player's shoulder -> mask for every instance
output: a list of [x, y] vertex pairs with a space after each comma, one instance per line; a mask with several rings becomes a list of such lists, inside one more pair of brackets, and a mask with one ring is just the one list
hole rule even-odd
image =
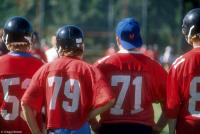
[[148, 71], [153, 73], [154, 74], [162, 75], [160, 74], [165, 75], [167, 75], [167, 72], [166, 71], [160, 63], [156, 60], [143, 54], [142, 54], [140, 58], [144, 58], [142, 59], [141, 60], [145, 63], [143, 63], [146, 67]]
[[58, 58], [53, 61], [49, 63], [46, 64], [47, 68], [51, 68], [51, 70], [57, 70], [61, 68], [67, 68], [72, 71], [72, 70], [76, 70], [78, 72], [83, 72], [91, 68], [93, 68], [93, 66], [89, 63], [83, 60], [74, 58], [66, 57], [60, 57], [62, 58]]
[[45, 62], [39, 58], [32, 55], [32, 60], [34, 60], [34, 61], [39, 63], [44, 64]]
[[4, 54], [6, 55], [1, 55], [0, 57], [0, 61], [1, 61], [8, 57], [8, 54]]
[[[88, 62], [84, 60], [80, 59], [72, 58], [65, 57], [69, 59], [70, 64], [74, 64], [76, 66], [88, 67], [92, 67], [92, 65]], [[58, 60], [57, 59], [57, 61], [58, 61]]]
[[97, 60], [94, 64], [95, 65], [101, 64], [105, 62], [110, 56], [109, 54], [109, 56], [105, 56]]
[[160, 67], [159, 68], [163, 66], [156, 60], [150, 57], [143, 54], [142, 53], [141, 58], [143, 58], [144, 59], [147, 66], [150, 66], [154, 68], [156, 67]]
[[176, 72], [181, 75], [185, 76], [195, 73], [200, 72], [198, 71], [200, 67], [200, 49], [193, 49], [189, 51], [177, 58], [172, 65], [170, 69], [171, 72]]
[[199, 60], [200, 58], [200, 47], [196, 48], [194, 48], [185, 54], [185, 57], [187, 57], [189, 61], [190, 60]]
[[[194, 69], [195, 71], [196, 69], [195, 70], [196, 67], [194, 66], [198, 65], [198, 63], [196, 62], [198, 58], [200, 60], [200, 54], [199, 57], [197, 53], [196, 55], [193, 51], [194, 50], [191, 50], [179, 56], [172, 64], [169, 71], [169, 75], [173, 75], [174, 76], [176, 75], [180, 77], [186, 76], [192, 73]], [[200, 66], [200, 61], [199, 63]]]
[[121, 53], [117, 52], [110, 55], [106, 56], [105, 56], [101, 58], [98, 59], [94, 64], [94, 66], [98, 66], [99, 65], [109, 63], [107, 64], [112, 63], [115, 61], [117, 60], [115, 59], [118, 59], [120, 55], [120, 54]]
[[198, 63], [196, 61], [200, 60], [200, 50], [199, 52], [194, 49], [191, 50], [179, 56], [172, 64], [171, 69], [180, 69], [184, 67], [189, 66], [194, 63]]
[[27, 64], [29, 63], [31, 67], [32, 66], [34, 68], [38, 68], [44, 65], [46, 63], [44, 61], [36, 57], [33, 56], [29, 58], [29, 62]]

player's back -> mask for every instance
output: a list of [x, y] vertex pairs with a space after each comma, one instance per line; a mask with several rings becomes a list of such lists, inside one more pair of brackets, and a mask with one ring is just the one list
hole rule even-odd
[[[44, 89], [45, 99], [47, 103], [45, 107], [48, 115], [47, 120], [47, 129], [56, 128], [79, 129], [85, 123], [89, 113], [95, 105], [94, 99], [97, 94], [94, 89], [98, 88], [94, 86], [100, 85], [93, 83], [97, 83], [97, 80], [101, 80], [98, 75], [99, 74], [93, 70], [95, 70], [93, 66], [81, 60], [73, 58], [67, 57], [61, 57], [43, 66], [36, 74], [41, 74], [41, 85], [45, 85]], [[98, 103], [102, 103], [100, 99]], [[99, 84], [102, 81], [98, 81]]]
[[[200, 80], [200, 69], [199, 71], [200, 65], [200, 48], [195, 48], [180, 57], [173, 63], [169, 73], [169, 78], [168, 82], [172, 76], [176, 81], [171, 83], [168, 88], [168, 89], [173, 88], [171, 89], [175, 88], [178, 93], [168, 93], [168, 97], [169, 101], [167, 101], [168, 109], [170, 109], [173, 107], [177, 107], [176, 110], [177, 111], [171, 111], [169, 110], [167, 114], [171, 116], [175, 116], [179, 115], [179, 119], [200, 120], [200, 114], [199, 116], [200, 108], [199, 102], [200, 100], [199, 86]], [[170, 101], [171, 96], [177, 98], [176, 101]], [[178, 108], [180, 108], [180, 104], [182, 109], [177, 109]]]
[[39, 60], [37, 58], [33, 58], [30, 54], [22, 52], [11, 52], [1, 57], [0, 58], [0, 66], [1, 64], [0, 73], [0, 81], [1, 79], [0, 88], [0, 125], [1, 123], [0, 128], [1, 132], [6, 133], [20, 133], [27, 134], [31, 133], [25, 121], [20, 117], [21, 115], [21, 111], [20, 100], [26, 89], [31, 79], [33, 74], [39, 69], [39, 67], [43, 65], [43, 63]]
[[137, 123], [146, 125], [153, 126], [154, 122], [154, 114], [152, 104], [154, 102], [164, 101], [165, 97], [165, 83], [167, 74], [161, 66], [157, 62], [142, 54], [138, 52], [130, 51], [119, 51], [119, 52], [110, 56], [105, 57], [97, 61], [94, 65], [98, 67], [103, 73], [106, 77], [117, 97], [116, 103], [114, 105], [110, 110], [101, 115], [101, 123]]

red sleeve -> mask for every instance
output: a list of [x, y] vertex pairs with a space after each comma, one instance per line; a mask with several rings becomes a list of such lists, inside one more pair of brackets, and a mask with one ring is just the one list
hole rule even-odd
[[176, 71], [172, 66], [171, 69], [170, 69], [167, 81], [167, 95], [166, 112], [166, 116], [169, 118], [176, 118], [179, 113], [180, 109], [180, 104], [179, 87], [179, 83], [177, 77]]
[[36, 72], [32, 79], [30, 84], [28, 88], [24, 94], [21, 100], [23, 103], [27, 104], [33, 109], [37, 111], [38, 113], [41, 112], [41, 109], [43, 105], [44, 89], [41, 85], [42, 79], [40, 78], [41, 72], [40, 70]]
[[163, 68], [163, 67], [159, 65], [155, 65], [157, 66], [154, 66], [152, 70], [153, 70], [151, 75], [149, 77], [151, 78], [149, 78], [151, 82], [148, 84], [154, 85], [149, 89], [152, 89], [150, 95], [151, 93], [152, 101], [157, 103], [158, 102], [165, 102], [166, 100], [166, 89], [167, 77], [167, 73]]
[[99, 69], [95, 68], [94, 69], [95, 76], [93, 86], [94, 94], [93, 103], [93, 107], [98, 107], [102, 106], [106, 104], [114, 98], [115, 98], [114, 93], [113, 94], [111, 87], [107, 84], [109, 83], [106, 83], [105, 79], [101, 72], [100, 73]]

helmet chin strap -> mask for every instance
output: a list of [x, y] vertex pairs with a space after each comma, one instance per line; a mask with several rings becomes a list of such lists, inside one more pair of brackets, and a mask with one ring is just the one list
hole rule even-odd
[[191, 35], [192, 29], [194, 29], [195, 26], [194, 25], [190, 27], [189, 32], [187, 38], [187, 42], [190, 44], [189, 40]]

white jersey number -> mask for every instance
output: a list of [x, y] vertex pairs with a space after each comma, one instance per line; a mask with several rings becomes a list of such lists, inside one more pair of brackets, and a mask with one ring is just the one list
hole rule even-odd
[[197, 92], [197, 83], [200, 83], [200, 77], [194, 77], [191, 82], [190, 85], [190, 92], [191, 98], [189, 100], [189, 111], [192, 116], [196, 117], [200, 117], [200, 111], [197, 111], [196, 108], [196, 102], [199, 101], [200, 101], [200, 93]]
[[135, 85], [135, 91], [134, 110], [131, 110], [131, 114], [134, 114], [142, 111], [144, 109], [142, 108], [141, 107], [141, 103], [142, 87], [142, 76], [137, 76], [132, 82], [130, 81], [131, 77], [128, 75], [114, 75], [113, 77], [112, 75], [111, 86], [118, 86], [118, 83], [122, 83], [122, 87], [121, 89], [117, 100], [116, 103], [112, 109], [111, 107], [110, 113], [114, 115], [123, 115], [123, 111], [122, 107], [127, 91], [129, 88], [130, 84]]
[[[63, 101], [62, 105], [63, 109], [67, 112], [75, 112], [78, 108], [79, 103], [80, 89], [80, 84], [78, 80], [72, 79], [70, 79], [65, 82], [64, 90], [64, 94], [67, 98], [72, 100], [72, 102], [71, 107], [69, 103], [70, 102], [64, 101]], [[53, 92], [50, 102], [49, 109], [51, 110], [55, 110], [57, 98], [60, 90], [61, 89], [62, 81], [62, 77], [58, 77], [54, 76], [53, 77], [49, 77], [48, 79], [48, 83], [50, 87], [52, 87], [54, 82], [55, 83], [54, 90], [53, 88]], [[70, 91], [71, 87], [73, 87], [73, 92]]]
[[[1, 116], [2, 116], [4, 120], [14, 120], [18, 117], [19, 113], [19, 99], [15, 96], [10, 96], [9, 94], [9, 90], [12, 90], [8, 87], [16, 85], [20, 85], [20, 78], [18, 77], [15, 78], [5, 79], [1, 80], [1, 82], [3, 89], [4, 97], [4, 101], [8, 103], [12, 103], [13, 104], [12, 107], [12, 112], [10, 113], [8, 113], [8, 111], [4, 109], [1, 110]], [[26, 89], [27, 88], [29, 83], [30, 83], [30, 79], [26, 79], [22, 82], [21, 87], [22, 89]]]

